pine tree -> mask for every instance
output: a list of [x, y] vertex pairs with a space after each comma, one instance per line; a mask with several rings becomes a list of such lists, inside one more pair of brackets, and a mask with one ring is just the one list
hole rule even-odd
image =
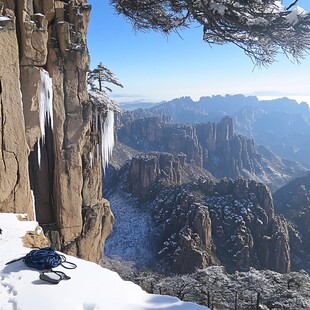
[[94, 69], [89, 71], [88, 76], [88, 83], [90, 86], [92, 90], [96, 90], [101, 92], [105, 92], [108, 91], [112, 92], [112, 89], [105, 85], [108, 83], [116, 85], [120, 87], [124, 87], [123, 86], [118, 80], [112, 71], [105, 66], [100, 62], [100, 64]]

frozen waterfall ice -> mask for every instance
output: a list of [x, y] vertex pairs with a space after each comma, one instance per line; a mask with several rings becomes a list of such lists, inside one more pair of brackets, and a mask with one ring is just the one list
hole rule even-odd
[[38, 149], [38, 164], [40, 168], [41, 162], [41, 152], [40, 141], [42, 138], [42, 144], [46, 143], [45, 142], [45, 126], [48, 124], [52, 130], [53, 128], [53, 97], [52, 80], [49, 75], [47, 71], [41, 68], [40, 73], [40, 83], [39, 106], [39, 116], [41, 136], [37, 143]]
[[104, 172], [109, 162], [110, 157], [111, 157], [114, 145], [114, 111], [110, 110], [107, 113], [106, 118], [103, 122], [102, 119], [102, 115], [100, 116], [101, 134], [101, 149], [102, 165]]

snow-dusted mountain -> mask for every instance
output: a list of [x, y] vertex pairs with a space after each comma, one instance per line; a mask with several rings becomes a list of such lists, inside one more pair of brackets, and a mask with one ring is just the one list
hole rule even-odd
[[168, 152], [175, 155], [182, 153], [186, 155], [185, 162], [193, 162], [199, 167], [205, 169], [217, 178], [228, 177], [235, 179], [242, 177], [248, 179], [252, 179], [267, 184], [273, 190], [279, 188], [295, 177], [303, 175], [307, 170], [305, 167], [298, 163], [283, 159], [275, 154], [269, 149], [263, 146], [258, 146], [254, 140], [236, 133], [232, 117], [224, 116], [218, 123], [213, 123], [209, 122], [192, 124], [187, 123], [177, 124], [171, 123], [171, 117], [164, 115], [149, 116], [142, 113], [133, 112], [123, 113], [121, 120], [122, 125], [117, 132], [119, 141], [137, 151], [146, 153], [151, 151]]
[[[107, 240], [105, 250], [106, 256], [117, 257], [118, 262], [115, 266], [123, 278], [134, 282], [145, 288], [149, 292], [181, 296], [185, 300], [192, 300], [219, 309], [239, 309], [256, 309], [257, 305], [262, 309], [281, 309], [286, 310], [310, 308], [310, 299], [309, 295], [310, 281], [309, 274], [303, 270], [296, 272], [279, 273], [266, 269], [261, 271], [251, 267], [247, 271], [228, 273], [224, 266], [214, 266], [199, 270], [195, 270], [188, 274], [166, 276], [152, 272], [159, 266], [154, 266], [154, 260], [160, 247], [162, 260], [161, 268], [170, 256], [171, 260], [177, 262], [181, 256], [177, 254], [184, 245], [189, 244], [201, 237], [201, 232], [195, 231], [193, 226], [188, 226], [190, 218], [195, 214], [195, 208], [200, 208], [204, 205], [192, 202], [196, 199], [202, 197], [197, 188], [189, 195], [189, 187], [184, 186], [182, 191], [164, 189], [158, 200], [150, 204], [143, 203], [129, 193], [119, 189], [109, 194], [112, 207], [116, 219], [113, 232]], [[228, 265], [234, 262], [245, 263], [247, 248], [253, 246], [249, 251], [257, 252], [252, 257], [252, 262], [262, 257], [267, 262], [268, 251], [271, 265], [277, 263], [277, 257], [284, 258], [284, 252], [278, 252], [287, 247], [287, 241], [284, 237], [286, 228], [285, 220], [275, 216], [266, 196], [252, 193], [253, 189], [249, 190], [250, 194], [246, 200], [247, 193], [240, 180], [239, 184], [228, 183], [224, 182], [213, 189], [218, 194], [212, 195], [212, 182], [203, 185], [208, 193], [204, 204], [208, 205], [212, 223], [212, 228], [215, 232], [215, 247], [223, 247], [218, 249], [222, 258], [226, 256], [222, 263]], [[226, 191], [235, 186], [234, 195], [221, 195]], [[263, 222], [267, 220], [266, 216], [273, 217], [272, 223], [266, 224], [263, 228]], [[163, 235], [168, 237], [162, 245], [157, 242]], [[266, 233], [259, 244], [259, 234]], [[187, 217], [185, 213], [187, 206], [191, 216]], [[138, 271], [132, 265], [139, 267], [148, 267]], [[151, 216], [155, 211], [157, 224]], [[184, 267], [186, 262], [186, 256], [181, 261]], [[265, 205], [258, 205], [259, 201], [266, 201]], [[270, 249], [266, 248], [268, 242], [272, 242]], [[191, 228], [193, 239], [188, 232]], [[269, 229], [273, 235], [267, 236]], [[177, 255], [172, 255], [174, 248]]]
[[134, 113], [164, 114], [170, 116], [172, 122], [177, 123], [185, 123], [218, 122], [226, 115], [232, 117], [235, 125], [236, 132], [254, 140], [259, 144], [267, 146], [274, 152], [284, 158], [299, 162], [310, 167], [310, 160], [308, 155], [310, 151], [310, 107], [305, 103], [299, 104], [294, 100], [286, 98], [271, 100], [265, 100], [259, 101], [255, 96], [234, 95], [202, 97], [196, 102], [189, 97], [183, 97], [174, 99], [170, 101], [161, 103], [146, 110], [143, 105], [139, 106], [145, 110], [139, 109]]

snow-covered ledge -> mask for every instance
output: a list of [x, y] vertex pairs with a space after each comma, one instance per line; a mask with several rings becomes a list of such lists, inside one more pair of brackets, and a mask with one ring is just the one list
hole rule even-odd
[[127, 310], [153, 310], [158, 309], [181, 310], [200, 310], [208, 308], [187, 302], [183, 302], [174, 297], [148, 294], [137, 285], [131, 282], [123, 281], [118, 274], [102, 267], [94, 263], [89, 262], [70, 256], [66, 256], [69, 261], [77, 264], [77, 268], [72, 270], [67, 270], [61, 267], [54, 268], [57, 270], [61, 270], [71, 277], [71, 280], [61, 281], [58, 285], [49, 284], [39, 279], [39, 271], [27, 267], [21, 260], [7, 265], [4, 264], [13, 259], [21, 257], [28, 253], [31, 249], [23, 247], [22, 238], [29, 231], [36, 231], [38, 223], [34, 221], [19, 221], [17, 214], [5, 213], [0, 213], [0, 227], [2, 231], [0, 235], [0, 308], [8, 310], [18, 309], [29, 310], [43, 309], [47, 310], [62, 309], [74, 309], [78, 310], [82, 309]]

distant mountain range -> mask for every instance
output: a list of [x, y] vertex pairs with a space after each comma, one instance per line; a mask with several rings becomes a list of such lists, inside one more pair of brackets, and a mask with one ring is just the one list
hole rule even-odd
[[[309, 255], [304, 242], [309, 239], [298, 236], [306, 232], [304, 222], [297, 228], [289, 221], [282, 210], [288, 204], [286, 200], [277, 204], [279, 212], [275, 211], [272, 194], [268, 187], [274, 190], [286, 184], [292, 179], [306, 174], [307, 169], [295, 162], [283, 159], [264, 146], [258, 146], [253, 139], [235, 133], [236, 121], [223, 112], [219, 122], [195, 121], [189, 123], [184, 120], [190, 115], [199, 117], [212, 115], [211, 109], [197, 111], [197, 104], [188, 99], [165, 103], [156, 107], [125, 112], [117, 116], [117, 143], [103, 182], [104, 196], [109, 199], [115, 218], [114, 231], [106, 242], [105, 253], [108, 257], [120, 257], [125, 260], [134, 261], [138, 267], [144, 267], [167, 273], [192, 273], [198, 268], [202, 269], [211, 265], [222, 265], [230, 271], [247, 270], [251, 267], [262, 269], [268, 269], [284, 273], [302, 268], [310, 271], [308, 262]], [[309, 201], [309, 195], [304, 196], [303, 186], [298, 192], [298, 197], [294, 201]], [[246, 97], [233, 96], [241, 112]], [[250, 122], [268, 113], [268, 104], [266, 109], [252, 118], [244, 118]], [[290, 113], [294, 115], [290, 100], [287, 106], [287, 111], [279, 114]], [[213, 108], [213, 116], [220, 116], [220, 109]], [[233, 104], [227, 108], [231, 113], [235, 108]], [[306, 204], [299, 214], [308, 211]], [[230, 98], [219, 97], [220, 101], [224, 102]], [[254, 110], [257, 99], [252, 96]], [[270, 115], [278, 109], [276, 104]], [[299, 116], [306, 116], [307, 111]], [[180, 117], [185, 119], [180, 123]], [[281, 194], [280, 199], [286, 198]], [[224, 103], [218, 106], [225, 107]]]
[[[136, 113], [148, 115], [164, 115], [169, 116], [171, 122], [176, 123], [195, 123], [218, 122], [226, 115], [230, 116], [233, 120], [234, 126], [236, 132], [254, 140], [257, 144], [261, 144], [269, 147], [273, 151], [282, 157], [286, 159], [297, 161], [310, 168], [310, 107], [305, 103], [298, 104], [296, 101], [287, 98], [259, 101], [256, 96], [233, 95], [222, 96], [201, 97], [199, 101], [194, 101], [189, 97], [182, 97], [158, 104], [146, 103], [135, 103]], [[121, 108], [128, 109], [128, 105], [121, 104]]]

